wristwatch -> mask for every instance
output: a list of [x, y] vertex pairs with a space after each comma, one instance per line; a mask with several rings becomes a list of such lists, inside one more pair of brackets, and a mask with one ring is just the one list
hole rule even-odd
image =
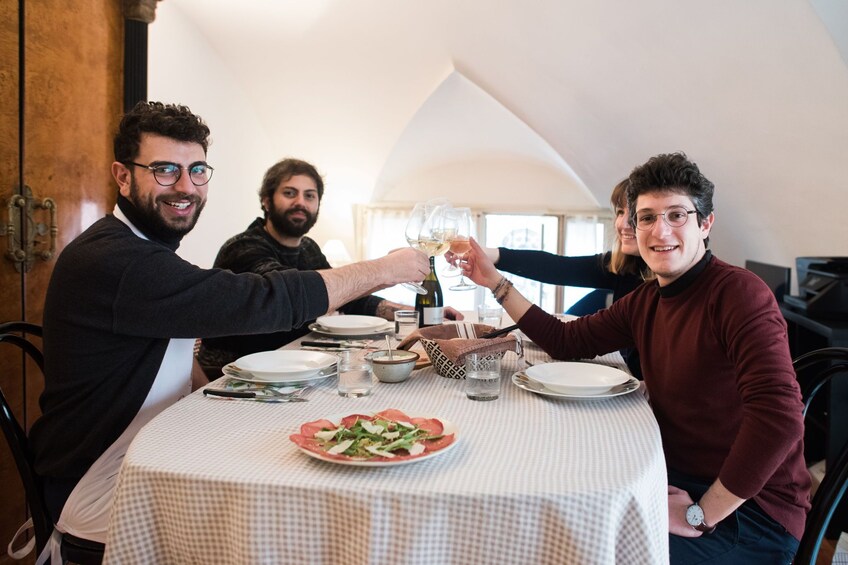
[[706, 534], [712, 533], [717, 528], [714, 526], [709, 526], [705, 521], [705, 515], [703, 510], [698, 503], [694, 503], [687, 508], [686, 513], [686, 517], [687, 523], [695, 529]]

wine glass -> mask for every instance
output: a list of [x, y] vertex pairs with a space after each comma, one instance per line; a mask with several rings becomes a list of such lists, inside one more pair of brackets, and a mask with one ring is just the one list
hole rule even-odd
[[[453, 210], [456, 216], [456, 230], [454, 236], [451, 238], [449, 247], [451, 252], [457, 256], [457, 262], [458, 264], [471, 249], [470, 239], [471, 233], [471, 210], [468, 208], [455, 208]], [[462, 274], [459, 284], [449, 287], [450, 289], [459, 291], [470, 290], [477, 288], [475, 284], [467, 282]]]
[[[425, 203], [416, 203], [409, 217], [405, 230], [405, 236], [408, 244], [414, 248], [424, 250], [421, 245], [420, 236], [423, 227], [427, 218], [427, 209]], [[427, 290], [421, 285], [413, 282], [406, 282], [401, 284], [408, 289], [422, 295], [427, 294]]]
[[[455, 208], [452, 207], [444, 211], [443, 227], [442, 230], [445, 242], [444, 251], [447, 251], [450, 245], [450, 241], [456, 237], [457, 231], [457, 227], [463, 214], [457, 212]], [[446, 267], [441, 271], [442, 275], [448, 277], [458, 277], [462, 271], [452, 262], [448, 262]]]

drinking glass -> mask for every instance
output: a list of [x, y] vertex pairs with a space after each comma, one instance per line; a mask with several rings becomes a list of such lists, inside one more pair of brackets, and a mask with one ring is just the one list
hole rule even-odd
[[370, 360], [356, 356], [352, 356], [349, 351], [344, 351], [339, 355], [338, 370], [338, 395], [345, 397], [361, 397], [370, 395], [373, 388], [373, 370]]
[[[428, 210], [424, 203], [416, 203], [409, 217], [405, 230], [405, 235], [407, 242], [411, 247], [423, 250], [420, 244], [420, 237], [421, 231], [427, 219]], [[412, 282], [401, 283], [405, 287], [419, 294], [427, 294], [426, 290], [421, 284]]]
[[395, 339], [401, 341], [408, 335], [417, 329], [419, 325], [419, 312], [414, 310], [398, 310], [394, 312], [395, 332]]
[[[470, 239], [471, 233], [471, 212], [469, 208], [453, 208], [456, 215], [456, 229], [454, 237], [450, 241], [450, 251], [456, 255], [456, 263], [458, 264], [471, 249]], [[448, 287], [452, 290], [465, 291], [477, 288], [475, 284], [467, 282], [461, 274], [460, 282], [454, 286]]]
[[499, 328], [501, 324], [503, 313], [503, 308], [497, 305], [481, 304], [477, 306], [478, 318], [478, 322], [484, 324]]
[[466, 356], [465, 365], [465, 390], [467, 398], [481, 401], [496, 400], [499, 396], [501, 384], [500, 365], [500, 359], [477, 353], [471, 353]]

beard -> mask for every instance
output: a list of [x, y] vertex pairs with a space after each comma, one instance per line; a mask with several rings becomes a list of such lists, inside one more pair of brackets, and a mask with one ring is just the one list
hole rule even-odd
[[[191, 231], [197, 223], [200, 213], [205, 205], [205, 201], [195, 194], [190, 196], [171, 194], [164, 194], [143, 196], [134, 177], [131, 181], [129, 199], [135, 208], [144, 225], [138, 227], [150, 236], [165, 241], [178, 240]], [[189, 200], [194, 207], [193, 215], [174, 218], [166, 218], [160, 211], [160, 207], [169, 206], [166, 202], [170, 200]]]
[[[276, 230], [279, 234], [289, 237], [301, 237], [307, 233], [316, 224], [318, 217], [318, 210], [313, 214], [306, 209], [301, 207], [296, 207], [290, 208], [284, 211], [279, 210], [271, 199], [268, 213], [268, 217]], [[306, 216], [305, 220], [295, 220], [291, 217], [294, 212], [301, 212]]]

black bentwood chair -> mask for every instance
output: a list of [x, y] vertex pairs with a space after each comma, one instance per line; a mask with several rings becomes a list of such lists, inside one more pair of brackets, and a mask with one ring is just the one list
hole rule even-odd
[[[813, 498], [811, 509], [807, 517], [805, 530], [795, 557], [795, 564], [814, 565], [829, 524], [844, 497], [848, 483], [848, 443], [842, 447], [833, 463], [828, 465], [824, 477]], [[813, 351], [800, 356], [792, 362], [801, 383], [805, 417], [813, 399], [822, 387], [837, 375], [848, 375], [848, 348], [840, 347], [831, 347]]]
[[[0, 388], [0, 426], [8, 444], [24, 486], [26, 499], [32, 519], [32, 525], [35, 535], [35, 546], [39, 555], [47, 543], [54, 529], [44, 500], [40, 478], [36, 475], [25, 432], [15, 417], [5, 396]], [[28, 338], [28, 334], [41, 337], [42, 333], [41, 326], [25, 322], [0, 322], [0, 343], [8, 343], [19, 347], [24, 353], [23, 360], [28, 355], [43, 372], [43, 356], [39, 348]], [[61, 553], [63, 560], [82, 565], [99, 565], [103, 560], [104, 544], [76, 537], [69, 534], [62, 534]]]

